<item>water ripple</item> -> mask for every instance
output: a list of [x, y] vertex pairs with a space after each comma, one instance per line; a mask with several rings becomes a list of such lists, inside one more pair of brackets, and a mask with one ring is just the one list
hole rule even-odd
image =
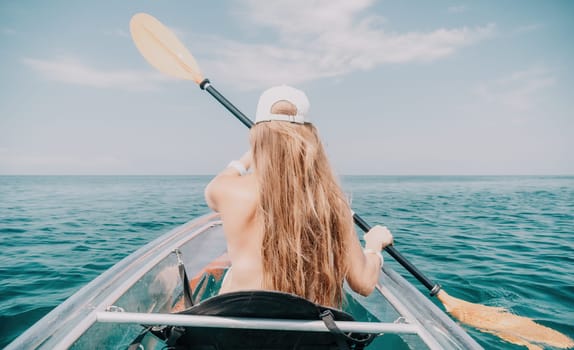
[[[344, 189], [353, 199], [353, 209], [371, 224], [384, 224], [394, 232], [397, 249], [427, 275], [443, 285], [450, 294], [472, 302], [505, 307], [574, 337], [574, 184], [574, 177], [368, 177], [343, 177]], [[208, 211], [203, 199], [203, 189], [211, 177], [122, 177], [108, 176], [90, 177], [26, 176], [20, 177], [0, 176], [0, 299], [0, 348], [92, 279], [141, 246], [172, 228]], [[502, 342], [495, 337], [469, 328], [470, 333], [486, 348], [522, 349]], [[387, 262], [423, 291], [419, 283], [389, 258]]]

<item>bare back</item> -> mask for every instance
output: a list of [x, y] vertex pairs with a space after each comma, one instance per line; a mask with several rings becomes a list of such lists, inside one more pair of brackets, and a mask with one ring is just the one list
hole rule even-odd
[[[265, 233], [263, 221], [258, 217], [257, 212], [259, 198], [255, 173], [243, 176], [238, 175], [237, 169], [228, 167], [213, 179], [205, 189], [205, 198], [210, 208], [220, 213], [226, 238], [228, 253], [232, 265], [219, 292], [224, 293], [242, 290], [260, 290], [265, 288], [263, 283], [264, 279], [262, 246]], [[372, 254], [365, 254], [354, 231], [346, 232], [345, 244], [346, 248], [346, 258], [349, 262], [346, 278], [351, 288], [362, 295], [367, 295], [372, 292], [376, 284], [381, 266], [377, 257]], [[365, 236], [366, 246], [371, 251], [379, 251], [385, 246], [392, 242], [392, 236], [386, 228], [375, 226]], [[250, 157], [244, 156], [242, 160], [250, 165]]]
[[[212, 208], [218, 211], [222, 217], [228, 252], [232, 267], [226, 276], [224, 284], [221, 289], [220, 294], [240, 290], [253, 290], [262, 289], [263, 274], [261, 253], [263, 236], [263, 228], [256, 215], [257, 200], [255, 178], [254, 174], [241, 177], [235, 176], [219, 176], [210, 187], [215, 204]], [[223, 197], [217, 193], [224, 193]]]

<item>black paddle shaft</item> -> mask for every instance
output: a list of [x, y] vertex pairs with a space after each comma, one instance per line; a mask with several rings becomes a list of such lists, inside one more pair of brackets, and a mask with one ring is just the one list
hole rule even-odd
[[[384, 250], [388, 252], [393, 258], [407, 270], [430, 291], [430, 295], [433, 296], [439, 292], [441, 288], [440, 284], [436, 284], [429, 279], [395, 249], [393, 246], [389, 245]], [[368, 232], [371, 228], [371, 226], [357, 214], [353, 212], [353, 217], [354, 221], [364, 232]]]
[[[441, 287], [439, 284], [435, 284], [429, 279], [404, 257], [392, 246], [387, 246], [385, 249], [392, 257], [408, 271], [430, 291], [430, 295], [434, 296], [440, 291]], [[208, 92], [219, 102], [247, 127], [250, 128], [254, 125], [253, 121], [245, 115], [212, 86], [208, 79], [204, 79], [199, 85], [202, 90], [206, 90]], [[372, 227], [357, 214], [353, 212], [353, 217], [354, 221], [364, 232], [368, 232]]]
[[230, 102], [213, 87], [208, 79], [204, 79], [199, 85], [201, 89], [207, 91], [219, 102], [247, 127], [250, 128], [254, 125], [254, 122], [245, 115]]

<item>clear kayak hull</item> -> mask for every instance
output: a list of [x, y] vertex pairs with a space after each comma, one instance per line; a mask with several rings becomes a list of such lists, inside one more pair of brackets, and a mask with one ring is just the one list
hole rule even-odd
[[[181, 310], [184, 285], [179, 264], [183, 263], [188, 276], [196, 276], [189, 281], [193, 291], [192, 297], [196, 303], [216, 295], [227, 265], [221, 258], [227, 250], [221, 222], [214, 213], [193, 220], [169, 232], [141, 248], [112, 267], [53, 310], [10, 344], [6, 349], [61, 349], [65, 348], [78, 349], [104, 348], [109, 349], [126, 349], [142, 332], [142, 324], [168, 324], [179, 321], [190, 325], [222, 322], [230, 327], [237, 327], [233, 319], [197, 319], [198, 316], [174, 315], [175, 311]], [[342, 323], [338, 326], [362, 330], [370, 329], [372, 333], [385, 333], [376, 338], [367, 349], [482, 349], [479, 345], [456, 323], [408, 282], [391, 268], [385, 267], [380, 275], [379, 283], [375, 291], [368, 297], [359, 296], [346, 288], [346, 299], [344, 310], [353, 316], [357, 322]], [[296, 320], [287, 323], [276, 320], [249, 320], [250, 326], [258, 329], [269, 327], [297, 332]], [[149, 335], [142, 344], [144, 349], [162, 349], [165, 345], [158, 339]], [[321, 321], [314, 321], [318, 332], [322, 329]], [[303, 327], [311, 327], [307, 321]]]

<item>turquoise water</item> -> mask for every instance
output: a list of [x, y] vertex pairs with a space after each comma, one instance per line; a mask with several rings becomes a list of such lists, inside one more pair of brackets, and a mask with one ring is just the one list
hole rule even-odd
[[[394, 232], [397, 249], [430, 278], [440, 283], [452, 295], [469, 301], [507, 308], [574, 337], [574, 177], [354, 177], [343, 177], [344, 188], [352, 200], [354, 210], [372, 224], [385, 224]], [[135, 176], [0, 176], [0, 347], [4, 346], [81, 287], [133, 251], [172, 228], [208, 211], [203, 201], [203, 189], [210, 176]], [[500, 341], [496, 337], [466, 328], [486, 349], [522, 349]], [[395, 270], [406, 276], [406, 272], [394, 263]]]

